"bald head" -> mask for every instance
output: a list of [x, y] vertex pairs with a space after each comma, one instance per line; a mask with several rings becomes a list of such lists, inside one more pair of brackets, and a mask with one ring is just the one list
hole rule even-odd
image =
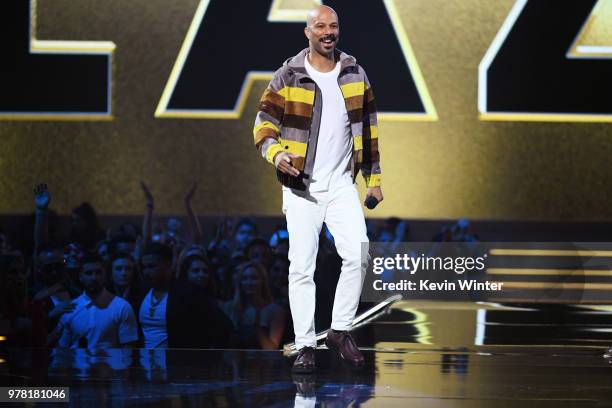
[[329, 6], [321, 5], [309, 11], [307, 17], [307, 26], [311, 26], [319, 19], [326, 19], [331, 17], [338, 21], [338, 17], [336, 12]]
[[309, 41], [309, 47], [311, 51], [327, 58], [334, 55], [334, 51], [339, 37], [339, 26], [338, 17], [335, 11], [330, 7], [322, 5], [311, 10], [308, 14], [306, 27], [304, 29], [305, 34]]

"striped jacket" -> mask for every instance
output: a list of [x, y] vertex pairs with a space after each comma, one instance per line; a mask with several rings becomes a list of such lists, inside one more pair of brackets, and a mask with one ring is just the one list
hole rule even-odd
[[[300, 157], [292, 160], [292, 165], [300, 171], [300, 176], [296, 177], [285, 174], [277, 170], [277, 177], [283, 185], [301, 190], [307, 188], [314, 164], [317, 141], [322, 109], [322, 95], [320, 89], [308, 75], [303, 63], [310, 49], [306, 48], [295, 56], [289, 59], [275, 72], [271, 81], [261, 98], [253, 132], [255, 145], [266, 159], [273, 164], [274, 156], [281, 151], [292, 153]], [[365, 72], [356, 62], [355, 58], [337, 50], [337, 56], [341, 65], [338, 82], [346, 104], [353, 141], [353, 149], [350, 167], [354, 181], [360, 169], [368, 187], [380, 186], [380, 172], [378, 144], [377, 116], [373, 92]]]

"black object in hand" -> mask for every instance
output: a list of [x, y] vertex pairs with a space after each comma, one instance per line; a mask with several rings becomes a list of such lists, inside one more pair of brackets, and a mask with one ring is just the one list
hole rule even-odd
[[365, 200], [364, 204], [367, 208], [371, 210], [375, 208], [378, 204], [379, 202], [376, 197], [372, 196], [368, 196]]

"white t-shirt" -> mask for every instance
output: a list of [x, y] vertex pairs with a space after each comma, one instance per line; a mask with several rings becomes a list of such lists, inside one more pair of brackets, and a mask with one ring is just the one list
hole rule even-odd
[[308, 74], [315, 82], [322, 92], [322, 113], [316, 149], [316, 153], [312, 178], [309, 189], [312, 192], [329, 190], [331, 186], [338, 186], [347, 182], [350, 178], [344, 177], [351, 159], [353, 143], [348, 115], [344, 98], [338, 82], [341, 64], [338, 62], [332, 71], [324, 73], [317, 71], [308, 61], [305, 57], [305, 67]]
[[102, 347], [110, 348], [138, 340], [138, 332], [136, 319], [132, 308], [128, 302], [118, 296], [114, 296], [109, 305], [103, 309], [98, 308], [87, 295], [84, 293], [73, 301], [76, 305], [74, 311], [63, 315], [59, 323], [63, 328], [63, 333], [57, 344], [61, 347], [78, 347], [80, 338], [86, 338], [88, 349]]
[[144, 347], [149, 349], [156, 348], [166, 348], [168, 339], [166, 316], [166, 310], [168, 294], [166, 292], [160, 302], [154, 301], [152, 288], [143, 300], [139, 312], [139, 317], [144, 339]]

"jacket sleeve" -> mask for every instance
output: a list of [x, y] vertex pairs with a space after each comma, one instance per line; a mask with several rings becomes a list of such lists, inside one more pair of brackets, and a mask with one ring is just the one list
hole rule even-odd
[[378, 142], [378, 135], [377, 112], [374, 94], [372, 88], [365, 71], [363, 71], [365, 88], [364, 93], [363, 120], [363, 133], [362, 137], [363, 151], [363, 158], [361, 167], [361, 171], [366, 183], [366, 187], [375, 187], [381, 185], [381, 177], [380, 158]]
[[281, 124], [283, 119], [285, 103], [285, 98], [283, 95], [284, 84], [281, 75], [281, 68], [275, 72], [272, 79], [263, 94], [260, 101], [253, 131], [255, 147], [259, 150], [263, 157], [274, 165], [274, 156], [279, 152], [283, 150], [279, 141]]

